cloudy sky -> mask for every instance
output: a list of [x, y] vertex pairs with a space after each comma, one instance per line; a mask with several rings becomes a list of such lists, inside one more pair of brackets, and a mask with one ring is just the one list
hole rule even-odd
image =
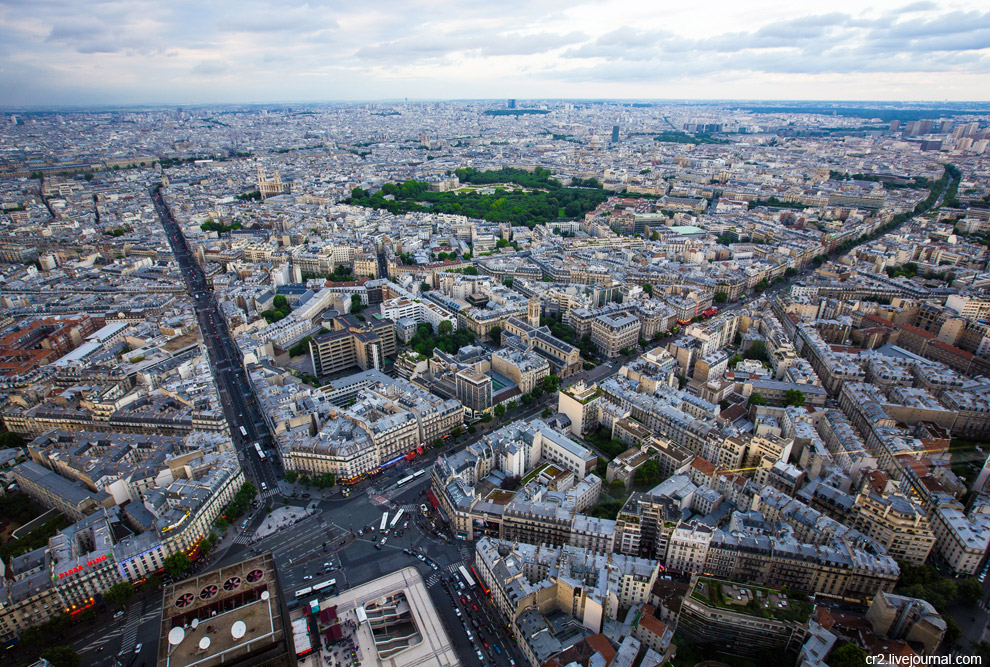
[[897, 2], [759, 0], [691, 2], [660, 0], [486, 0], [257, 1], [253, 0], [0, 0], [0, 106], [70, 104], [192, 103], [467, 98], [833, 99], [850, 100], [990, 100], [990, 6], [985, 1]]

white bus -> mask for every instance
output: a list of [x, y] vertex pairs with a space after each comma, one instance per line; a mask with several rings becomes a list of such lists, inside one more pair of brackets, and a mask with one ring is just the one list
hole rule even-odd
[[476, 585], [473, 578], [462, 564], [458, 569], [468, 588], [472, 588]]
[[326, 588], [332, 587], [336, 585], [335, 579], [331, 579], [317, 584], [312, 585], [312, 591], [317, 592], [322, 590]]
[[258, 455], [259, 459], [263, 461], [266, 460], [266, 456], [259, 443], [255, 443], [254, 446]]
[[413, 481], [421, 476], [425, 474], [426, 470], [421, 470], [412, 474], [402, 478], [396, 482], [396, 486], [400, 487]]
[[400, 508], [392, 520], [390, 524], [390, 529], [395, 529], [401, 518], [404, 512], [404, 510]]
[[388, 524], [388, 519], [389, 513], [386, 511], [383, 515], [380, 524], [380, 530], [379, 528], [380, 533], [387, 533], [386, 529]]
[[244, 426], [239, 426], [240, 434], [241, 432], [242, 436], [246, 438], [247, 436], [247, 432]]
[[295, 593], [295, 599], [299, 599], [303, 597], [312, 593], [313, 589], [312, 587], [306, 587], [299, 590]]

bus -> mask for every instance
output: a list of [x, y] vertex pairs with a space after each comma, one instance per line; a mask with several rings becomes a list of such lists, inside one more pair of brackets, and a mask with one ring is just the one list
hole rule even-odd
[[469, 589], [470, 588], [474, 588], [475, 584], [474, 580], [462, 564], [458, 569], [459, 572]]
[[239, 426], [240, 434], [241, 432], [242, 436], [246, 438], [247, 436], [248, 435], [246, 430], [243, 425], [241, 426]]
[[295, 597], [297, 600], [303, 597], [311, 594], [313, 590], [312, 587], [306, 587], [295, 592]]
[[396, 486], [400, 487], [413, 481], [421, 476], [425, 474], [426, 470], [420, 470], [397, 481]]
[[390, 524], [390, 529], [395, 529], [401, 518], [404, 512], [404, 510], [400, 508], [392, 520]]
[[486, 595], [491, 595], [491, 591], [486, 587], [484, 582], [477, 572], [473, 565], [470, 565], [470, 569], [477, 581], [478, 585]]
[[263, 461], [266, 460], [266, 456], [259, 443], [254, 443], [254, 446], [258, 455], [259, 459]]
[[317, 584], [312, 585], [312, 591], [315, 592], [321, 591], [321, 590], [332, 587], [336, 585], [335, 579], [331, 579]]
[[388, 511], [384, 512], [380, 523], [380, 527], [379, 532], [383, 534], [387, 532], [388, 518], [389, 514]]

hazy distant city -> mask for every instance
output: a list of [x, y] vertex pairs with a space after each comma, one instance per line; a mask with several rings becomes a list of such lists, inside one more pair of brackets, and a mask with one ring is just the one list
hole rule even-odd
[[338, 7], [311, 4], [79, 5], [52, 2], [0, 7], [0, 544], [0, 667], [855, 667], [877, 664], [990, 664], [990, 46], [986, 9], [929, 3], [861, 8], [841, 0], [815, 17], [772, 5], [684, 7], [557, 3]]

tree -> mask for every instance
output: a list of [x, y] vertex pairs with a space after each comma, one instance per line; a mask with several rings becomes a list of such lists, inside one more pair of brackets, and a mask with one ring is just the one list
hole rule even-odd
[[796, 269], [792, 267], [788, 267], [785, 271], [785, 274], [784, 274], [786, 278], [791, 278], [797, 275], [797, 273]]
[[511, 278], [505, 278], [507, 279], [503, 280], [503, 284], [507, 287], [511, 288], [513, 284], [513, 279]]
[[541, 416], [544, 420], [545, 419], [549, 417], [553, 414], [552, 410], [548, 407], [541, 412]]
[[770, 284], [766, 278], [759, 280], [759, 282], [754, 286], [754, 290], [758, 292], [762, 292], [769, 288]]
[[521, 399], [524, 405], [528, 406], [532, 404], [535, 400], [532, 394], [527, 393], [522, 395]]
[[509, 411], [515, 410], [518, 406], [518, 402], [514, 399], [508, 402], [507, 407]]
[[25, 646], [32, 647], [41, 647], [46, 641], [45, 634], [39, 626], [31, 626], [24, 631], [20, 636], [20, 640]]
[[616, 479], [608, 483], [609, 491], [612, 496], [618, 496], [620, 497], [624, 495], [626, 490], [626, 484], [621, 480]]
[[496, 417], [500, 419], [505, 416], [506, 412], [506, 406], [500, 403], [494, 407], [493, 411]]
[[829, 667], [866, 667], [866, 654], [864, 650], [857, 645], [852, 643], [847, 643], [832, 651], [826, 661]]
[[941, 647], [944, 649], [950, 649], [955, 645], [961, 634], [961, 629], [953, 617], [947, 614], [942, 614], [946, 624], [946, 628]]
[[765, 341], [761, 340], [755, 340], [743, 354], [743, 358], [748, 359], [754, 359], [763, 362], [768, 362], [769, 360]]
[[156, 574], [151, 574], [145, 581], [143, 586], [150, 590], [157, 591], [162, 587], [162, 581], [160, 577]]
[[463, 429], [459, 426], [458, 426], [451, 430], [450, 435], [451, 437], [455, 439], [459, 437], [463, 434]]
[[24, 446], [25, 442], [24, 438], [17, 433], [11, 432], [0, 433], [0, 449], [15, 448], [20, 448]]
[[167, 557], [163, 562], [165, 571], [171, 578], [178, 578], [185, 574], [191, 565], [191, 561], [187, 555], [183, 552], [177, 552]]
[[541, 380], [541, 384], [544, 390], [548, 393], [555, 393], [559, 388], [561, 380], [558, 376], [551, 374]]
[[106, 591], [103, 592], [103, 598], [107, 603], [124, 606], [134, 594], [135, 590], [132, 584], [128, 582], [117, 582], [109, 587]]
[[981, 601], [983, 594], [983, 590], [979, 581], [975, 578], [970, 577], [962, 580], [958, 583], [957, 588], [958, 599], [965, 604], [974, 605]]
[[365, 307], [359, 294], [355, 294], [351, 296], [351, 313], [358, 313], [365, 309]]
[[65, 646], [53, 646], [41, 652], [40, 657], [51, 663], [53, 667], [79, 667], [80, 663], [80, 655], [70, 648]]
[[421, 282], [420, 289], [421, 293], [424, 293], [432, 289], [429, 283], [424, 281], [425, 282]]
[[713, 299], [716, 303], [725, 303], [728, 299], [728, 294], [723, 291], [719, 291], [714, 294]]
[[492, 341], [497, 344], [501, 345], [502, 331], [503, 331], [501, 327], [496, 325], [492, 327], [489, 331], [489, 336]]
[[274, 297], [273, 302], [273, 307], [277, 310], [283, 310], [288, 307], [288, 303], [287, 298], [283, 295], [279, 294]]
[[624, 347], [619, 350], [620, 355], [624, 356], [628, 356], [632, 354], [632, 350], [628, 347]]
[[467, 430], [468, 434], [474, 435], [477, 431], [477, 428], [472, 424], [468, 426]]
[[651, 296], [653, 295], [654, 291], [653, 285], [650, 283], [646, 283], [643, 285], [643, 289], [645, 293]]
[[748, 405], [765, 406], [767, 402], [764, 396], [758, 392], [754, 392], [749, 398]]
[[634, 483], [642, 485], [656, 485], [660, 480], [660, 467], [655, 459], [650, 459], [636, 469], [634, 476]]
[[785, 406], [793, 406], [800, 407], [804, 405], [806, 399], [805, 395], [801, 390], [793, 389], [785, 390], [784, 400], [785, 398]]
[[448, 320], [443, 320], [438, 324], [437, 329], [437, 333], [442, 336], [449, 335], [453, 333], [453, 324]]
[[436, 438], [433, 442], [433, 446], [436, 450], [444, 446], [444, 442], [442, 438]]
[[285, 472], [285, 480], [291, 484], [294, 484], [297, 480], [299, 476], [298, 472], [294, 470], [289, 470]]

